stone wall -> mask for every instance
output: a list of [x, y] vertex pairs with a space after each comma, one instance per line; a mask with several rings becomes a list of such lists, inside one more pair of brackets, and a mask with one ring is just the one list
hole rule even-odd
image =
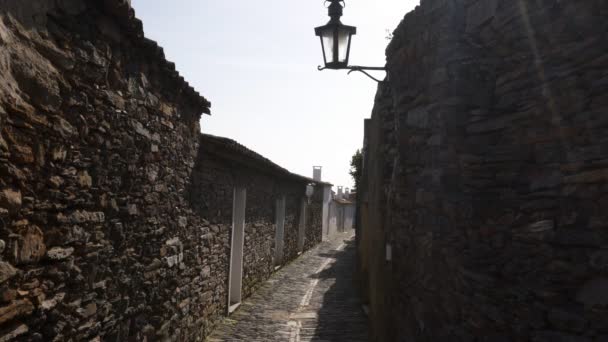
[[187, 188], [189, 171], [196, 155], [200, 106], [195, 98], [171, 95], [166, 88], [180, 84], [158, 70], [158, 59], [145, 48], [133, 48], [145, 42], [126, 32], [117, 16], [107, 14], [99, 3], [38, 1], [22, 3], [3, 1], [1, 9], [14, 9], [0, 17], [1, 64], [0, 101], [2, 147], [0, 213], [2, 217], [2, 307], [0, 311], [3, 335], [35, 340], [84, 340], [102, 336], [108, 340], [142, 339], [146, 336], [176, 336], [193, 339], [205, 331], [204, 325], [197, 326], [189, 312], [201, 312], [207, 304], [205, 297], [195, 297], [193, 293], [213, 288], [213, 281], [205, 278], [203, 263], [196, 263], [192, 237], [198, 237], [203, 223], [187, 209], [187, 204], [180, 194]]
[[[136, 19], [127, 1], [37, 0], [26, 1], [0, 0], [0, 340], [62, 341], [66, 340], [141, 341], [145, 340], [202, 341], [217, 319], [225, 314], [230, 226], [217, 217], [230, 217], [233, 206], [222, 201], [232, 194], [232, 175], [223, 164], [214, 176], [218, 191], [205, 193], [213, 211], [199, 210], [190, 196], [194, 191], [193, 169], [201, 163], [199, 117], [209, 111], [209, 103], [191, 88], [164, 57], [162, 49], [143, 36], [142, 23]], [[270, 194], [261, 194], [259, 205], [250, 207], [247, 216], [253, 218], [247, 228], [246, 294], [270, 272], [265, 261], [268, 241], [275, 234], [267, 219], [274, 209], [268, 202]], [[260, 187], [276, 182], [270, 177], [249, 179]], [[277, 172], [276, 166], [268, 166], [270, 175]]]
[[362, 299], [369, 309], [370, 325], [372, 336], [372, 341], [390, 341], [394, 339], [392, 330], [395, 320], [391, 316], [393, 310], [390, 305], [392, 291], [397, 285], [393, 278], [392, 269], [385, 259], [385, 248], [387, 241], [389, 227], [387, 223], [387, 189], [391, 183], [392, 170], [396, 155], [394, 127], [394, 116], [389, 88], [384, 84], [379, 87], [371, 119], [365, 120], [365, 135], [363, 153], [363, 163], [362, 177], [357, 194], [357, 212], [359, 219], [356, 229], [357, 237], [358, 278], [360, 282]]
[[[245, 241], [243, 279], [243, 296], [247, 297], [270, 276], [276, 266], [283, 266], [298, 256], [297, 240], [301, 212], [301, 204], [305, 199], [306, 186], [314, 181], [308, 178], [292, 174], [252, 151], [229, 139], [207, 135], [201, 135], [199, 154], [192, 176], [192, 184], [189, 198], [193, 209], [203, 217], [208, 218], [213, 227], [217, 227], [225, 249], [217, 266], [218, 272], [227, 270], [230, 255], [229, 244], [232, 222], [233, 190], [237, 186], [246, 188]], [[317, 212], [321, 205], [322, 183], [315, 185], [315, 195], [306, 209], [305, 243], [304, 251], [321, 242], [321, 217]], [[275, 239], [276, 219], [276, 201], [283, 196], [286, 200], [283, 256], [282, 260], [275, 260], [276, 243]], [[225, 302], [217, 303], [226, 311]], [[225, 280], [227, 285], [228, 280], [227, 275], [222, 275]]]
[[304, 244], [304, 249], [306, 250], [311, 248], [322, 241], [323, 237], [323, 187], [329, 185], [326, 183], [316, 183], [313, 196], [311, 197], [311, 201], [306, 208], [306, 220]]
[[[366, 125], [365, 164], [359, 247], [361, 285], [371, 311], [375, 341], [405, 340], [414, 341], [603, 341], [608, 335], [608, 254], [608, 213], [604, 210], [608, 197], [606, 119], [608, 79], [607, 25], [608, 2], [595, 0], [580, 2], [483, 0], [425, 0], [401, 22], [387, 51], [388, 81], [380, 86], [372, 119]], [[387, 245], [392, 252], [387, 260]]]

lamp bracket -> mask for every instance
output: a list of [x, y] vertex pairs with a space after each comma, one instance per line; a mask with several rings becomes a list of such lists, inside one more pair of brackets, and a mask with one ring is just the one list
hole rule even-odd
[[[386, 71], [386, 67], [377, 67], [355, 66], [345, 66], [347, 67], [335, 68], [330, 68], [333, 69], [340, 69], [349, 70], [347, 74], [349, 74], [356, 71], [365, 74], [366, 76], [379, 83], [380, 83], [384, 82], [370, 75], [366, 70], [385, 71]], [[329, 68], [325, 67], [318, 66], [318, 70], [320, 71], [324, 70]]]

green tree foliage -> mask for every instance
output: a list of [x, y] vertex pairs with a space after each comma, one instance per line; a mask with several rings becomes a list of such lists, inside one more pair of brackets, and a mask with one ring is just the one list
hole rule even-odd
[[355, 186], [354, 192], [358, 190], [361, 179], [362, 171], [362, 161], [363, 159], [361, 151], [358, 149], [352, 157], [351, 160], [349, 173], [353, 178]]

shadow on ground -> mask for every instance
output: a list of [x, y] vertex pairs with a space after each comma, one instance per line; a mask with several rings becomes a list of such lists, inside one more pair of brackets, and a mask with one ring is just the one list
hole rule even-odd
[[329, 254], [336, 259], [332, 266], [310, 277], [320, 279], [319, 291], [330, 284], [322, 298], [322, 302], [318, 314], [318, 322], [311, 340], [316, 342], [325, 341], [337, 342], [342, 341], [348, 342], [369, 341], [369, 337], [367, 317], [363, 313], [361, 300], [358, 296], [354, 282], [355, 262], [355, 240], [347, 240], [345, 249]]

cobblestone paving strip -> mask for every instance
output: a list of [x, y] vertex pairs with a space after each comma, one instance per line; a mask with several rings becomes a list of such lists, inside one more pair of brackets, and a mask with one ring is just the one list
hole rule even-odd
[[308, 341], [347, 342], [368, 341], [368, 332], [367, 319], [363, 313], [354, 286], [353, 279], [355, 263], [354, 238], [353, 233], [344, 233], [337, 236], [331, 241], [320, 244], [277, 272], [252, 296], [244, 302], [238, 310], [219, 324], [215, 331], [206, 341], [210, 342], [255, 341], [272, 341], [301, 342]]

